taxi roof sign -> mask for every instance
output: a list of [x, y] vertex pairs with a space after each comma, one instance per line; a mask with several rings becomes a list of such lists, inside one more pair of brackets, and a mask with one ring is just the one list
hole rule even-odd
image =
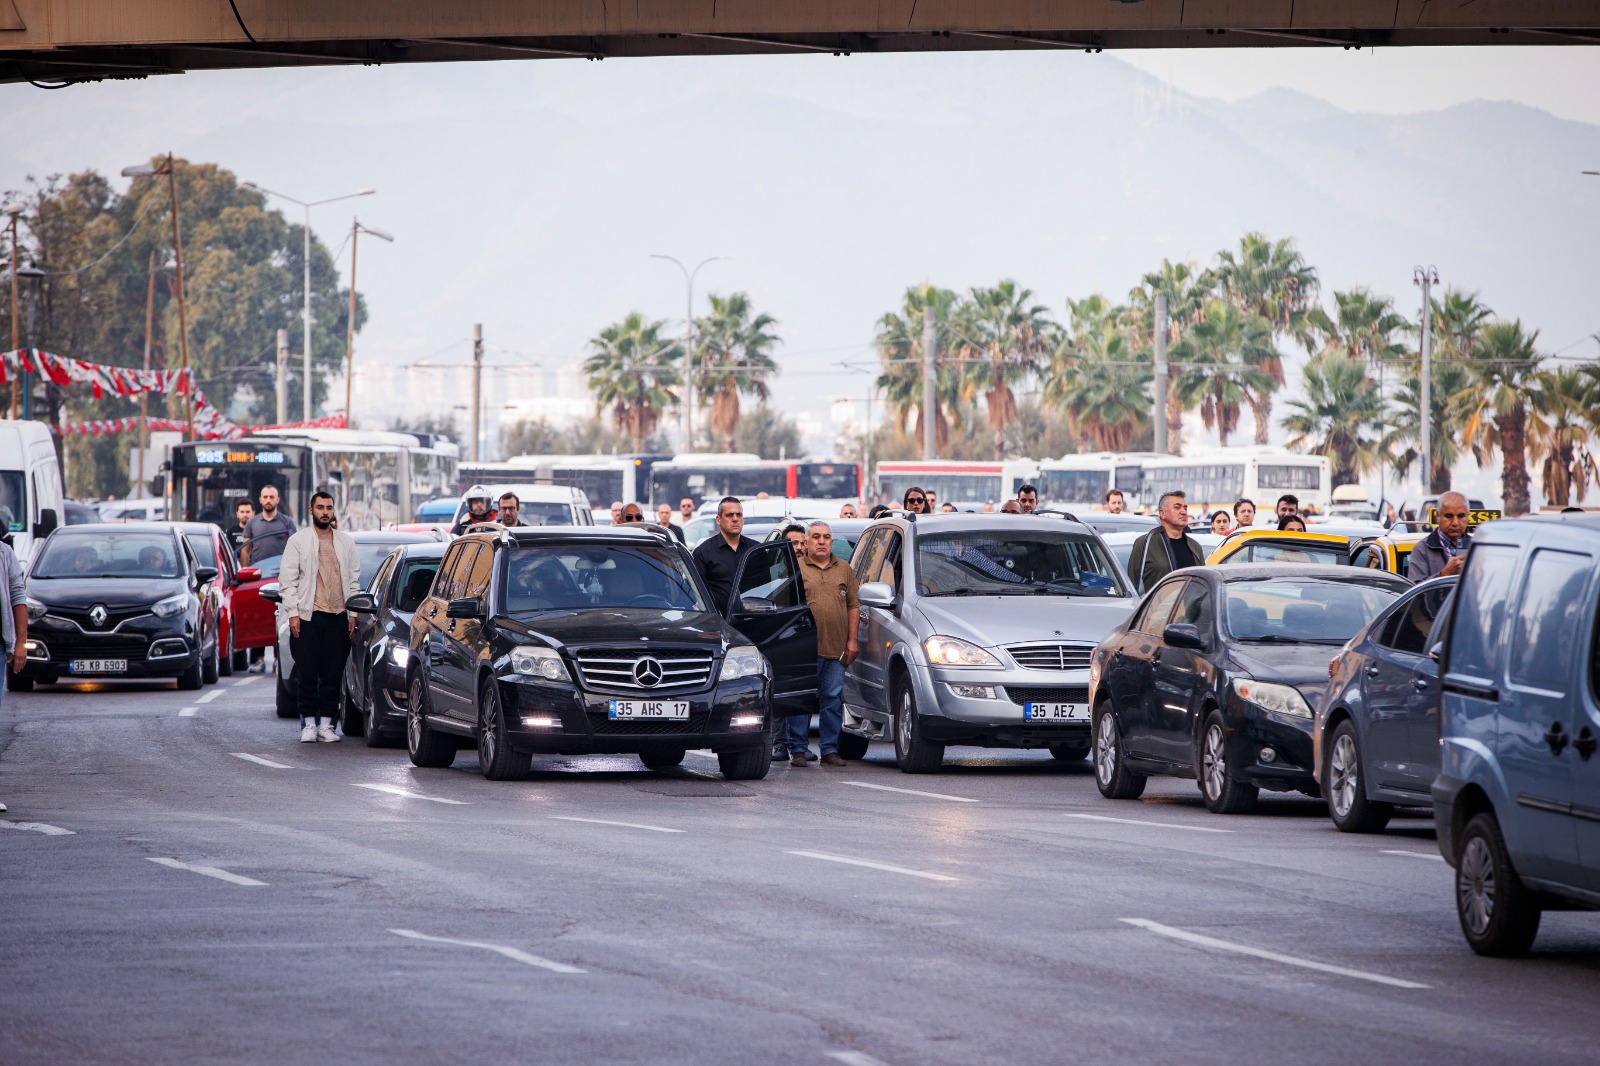
[[[1498, 509], [1478, 508], [1480, 509], [1470, 509], [1468, 513], [1468, 528], [1487, 522], [1503, 518], [1503, 512]], [[1428, 507], [1426, 515], [1426, 524], [1430, 529], [1438, 526], [1438, 507]]]

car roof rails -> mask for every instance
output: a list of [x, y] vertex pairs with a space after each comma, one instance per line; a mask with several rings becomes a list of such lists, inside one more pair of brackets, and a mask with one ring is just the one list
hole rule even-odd
[[463, 535], [475, 533], [485, 533], [498, 534], [504, 532], [507, 528], [497, 522], [489, 521], [470, 524], [463, 532]]
[[1038, 515], [1052, 515], [1061, 517], [1063, 520], [1082, 523], [1082, 520], [1074, 513], [1054, 508], [1041, 508], [1032, 513]]
[[917, 520], [918, 515], [903, 508], [891, 507], [883, 514], [878, 517], [899, 517], [913, 523]]

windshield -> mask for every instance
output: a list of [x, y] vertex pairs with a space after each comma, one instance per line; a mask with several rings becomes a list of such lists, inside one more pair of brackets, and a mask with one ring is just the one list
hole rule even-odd
[[[526, 526], [555, 525], [575, 525], [572, 506], [568, 503], [525, 501], [520, 504], [519, 515], [519, 524]], [[465, 501], [459, 503], [456, 513], [456, 522], [468, 514]]]
[[33, 578], [176, 578], [182, 576], [176, 543], [171, 535], [159, 533], [123, 533], [115, 536], [99, 535], [52, 536], [46, 539], [32, 571]]
[[982, 530], [917, 537], [916, 572], [920, 594], [929, 596], [1039, 594], [1103, 597], [1120, 597], [1126, 594], [1117, 579], [1115, 563], [1096, 539], [1066, 532]]
[[413, 540], [375, 541], [358, 540], [356, 544], [359, 566], [359, 580], [364, 591], [371, 591], [372, 581], [385, 559], [397, 548], [408, 543], [413, 543]]
[[828, 499], [842, 498], [853, 499], [857, 497], [859, 488], [857, 470], [855, 464], [798, 464], [796, 472], [796, 495], [801, 498]]
[[666, 546], [609, 547], [566, 545], [514, 548], [509, 555], [505, 593], [506, 610], [510, 613], [599, 608], [639, 608], [688, 611], [707, 610], [688, 566], [678, 551]]
[[1400, 595], [1399, 590], [1353, 583], [1314, 580], [1277, 581], [1269, 579], [1228, 583], [1226, 603], [1226, 628], [1234, 639], [1242, 641], [1287, 641], [1324, 644], [1344, 644]]
[[17, 471], [0, 471], [0, 521], [5, 522], [5, 528], [12, 532], [22, 531], [25, 527], [25, 519], [27, 515], [24, 491], [24, 478], [22, 473]]
[[1324, 542], [1286, 543], [1262, 543], [1251, 544], [1227, 557], [1224, 563], [1269, 562], [1297, 565], [1339, 565], [1345, 561], [1346, 550], [1339, 546], [1330, 545]]

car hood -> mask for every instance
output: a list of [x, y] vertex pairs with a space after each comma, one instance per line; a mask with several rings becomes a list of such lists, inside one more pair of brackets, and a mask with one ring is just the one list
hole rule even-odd
[[1137, 601], [1133, 598], [1111, 599], [1043, 595], [1039, 596], [931, 597], [920, 599], [917, 606], [930, 627], [930, 633], [961, 638], [984, 648], [1026, 642], [1064, 641], [1097, 644], [1129, 616]]
[[652, 609], [626, 609], [604, 610], [586, 609], [579, 611], [546, 611], [497, 616], [496, 623], [505, 633], [543, 639], [553, 645], [620, 644], [651, 642], [679, 644], [699, 644], [719, 649], [724, 641], [725, 622], [715, 613]]
[[1292, 685], [1301, 691], [1315, 709], [1327, 684], [1329, 662], [1340, 657], [1342, 646], [1327, 644], [1241, 645], [1236, 643], [1232, 648], [1232, 656], [1240, 672], [1260, 680]]
[[148, 605], [166, 597], [186, 591], [187, 586], [184, 578], [100, 578], [85, 579], [29, 579], [26, 584], [26, 594], [49, 606], [88, 608], [97, 603], [106, 605], [109, 609], [130, 608]]

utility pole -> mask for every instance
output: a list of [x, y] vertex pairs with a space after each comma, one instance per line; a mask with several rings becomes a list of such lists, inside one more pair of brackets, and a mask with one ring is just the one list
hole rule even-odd
[[346, 385], [345, 394], [345, 418], [347, 428], [353, 428], [352, 410], [353, 354], [354, 322], [356, 311], [356, 290], [357, 244], [359, 235], [364, 232], [392, 243], [394, 238], [384, 231], [365, 226], [357, 219], [353, 219], [351, 234], [351, 268], [347, 322]]
[[937, 459], [935, 353], [937, 339], [933, 307], [931, 303], [932, 290], [930, 286], [926, 295], [923, 311], [922, 349], [923, 393], [921, 417], [923, 433], [923, 459], [930, 460]]
[[481, 324], [473, 324], [473, 362], [471, 392], [471, 433], [470, 460], [475, 463], [480, 461], [480, 427], [482, 367], [484, 350]]
[[1419, 447], [1421, 459], [1421, 480], [1424, 499], [1432, 492], [1431, 332], [1431, 286], [1438, 283], [1436, 268], [1414, 267], [1414, 283], [1420, 286], [1422, 299], [1421, 321], [1420, 374]]
[[[147, 301], [143, 358], [143, 367], [147, 374], [151, 369], [156, 257], [153, 249], [149, 254], [147, 289]], [[147, 485], [146, 456], [149, 444], [148, 409], [149, 390], [145, 387], [140, 394], [140, 429], [138, 471], [138, 479], [140, 486], [140, 495], [144, 494]]]
[[287, 422], [288, 402], [288, 374], [289, 352], [287, 329], [280, 328], [277, 332], [276, 377], [276, 419], [279, 426]]
[[1168, 311], [1167, 296], [1163, 293], [1157, 293], [1155, 299], [1153, 326], [1154, 373], [1153, 380], [1153, 451], [1158, 454], [1167, 454], [1167, 404], [1168, 372], [1167, 347]]
[[[9, 225], [11, 246], [10, 267], [10, 288], [11, 350], [15, 351], [20, 348], [18, 298], [18, 250], [17, 233], [18, 219], [23, 210], [22, 204], [12, 204], [5, 210], [9, 217]], [[12, 377], [10, 397], [10, 418], [14, 420], [18, 417], [19, 383], [21, 376], [20, 367], [18, 373]]]

